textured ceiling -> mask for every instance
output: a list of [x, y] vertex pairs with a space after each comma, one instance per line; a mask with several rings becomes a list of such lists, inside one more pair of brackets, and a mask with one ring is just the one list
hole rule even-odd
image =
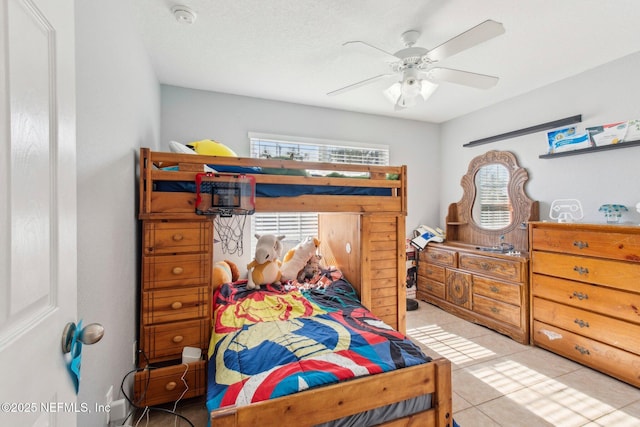
[[[134, 24], [139, 28], [160, 82], [171, 85], [353, 111], [440, 123], [574, 75], [640, 50], [640, 1], [632, 0], [307, 0], [134, 0]], [[390, 78], [335, 96], [327, 96], [328, 92], [373, 76], [389, 72], [388, 56], [359, 44], [343, 46], [346, 41], [361, 40], [390, 52], [404, 48], [400, 36], [406, 30], [419, 30], [422, 34], [416, 45], [431, 49], [488, 18], [504, 23], [505, 34], [443, 60], [437, 65], [501, 77], [499, 83], [491, 89], [483, 90], [443, 83], [427, 101], [406, 110], [396, 111], [381, 92], [396, 80]], [[196, 22], [190, 25], [177, 22], [170, 8], [179, 4], [187, 6], [198, 14]]]

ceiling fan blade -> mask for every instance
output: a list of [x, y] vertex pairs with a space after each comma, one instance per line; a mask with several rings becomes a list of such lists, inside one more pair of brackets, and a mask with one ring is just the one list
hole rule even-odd
[[426, 56], [430, 60], [434, 62], [451, 56], [502, 34], [505, 32], [503, 24], [492, 20], [487, 20], [449, 40], [429, 51]]
[[327, 93], [328, 96], [333, 96], [373, 83], [381, 79], [391, 76], [392, 74], [385, 73], [354, 83], [336, 90]]
[[396, 62], [399, 58], [394, 55], [394, 54], [389, 52], [385, 50], [372, 45], [366, 42], [358, 40], [353, 40], [355, 41], [348, 41], [342, 44], [345, 46], [351, 44], [362, 44], [371, 48], [379, 51], [385, 54], [391, 58]]
[[476, 88], [481, 89], [487, 89], [496, 85], [499, 79], [498, 77], [458, 70], [445, 68], [434, 68], [428, 71], [429, 79], [435, 82], [443, 81]]

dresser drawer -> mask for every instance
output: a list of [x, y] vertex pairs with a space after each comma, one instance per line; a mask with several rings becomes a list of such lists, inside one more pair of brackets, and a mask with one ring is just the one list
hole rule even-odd
[[418, 274], [432, 280], [440, 282], [445, 282], [445, 268], [441, 266], [430, 264], [420, 263], [418, 266]]
[[418, 284], [418, 291], [424, 292], [434, 296], [441, 299], [445, 299], [445, 287], [444, 283], [428, 279], [424, 279], [423, 282]]
[[[138, 406], [152, 406], [168, 402], [175, 401], [181, 397], [185, 399], [206, 394], [206, 360], [185, 364], [152, 369], [141, 371], [135, 374], [134, 381], [134, 400]], [[183, 375], [187, 385], [186, 387], [182, 379]], [[182, 395], [188, 387], [186, 394]]]
[[570, 229], [566, 230], [556, 229], [542, 229], [534, 227], [532, 233], [534, 245], [533, 249], [553, 252], [592, 256], [622, 260], [640, 262], [640, 234], [627, 234], [611, 232], [601, 232], [590, 230], [582, 230]]
[[425, 250], [419, 253], [420, 259], [425, 261], [439, 264], [444, 266], [455, 267], [456, 263], [456, 258], [457, 252], [440, 249], [436, 247], [432, 246], [427, 246]]
[[502, 322], [508, 323], [517, 327], [521, 327], [521, 312], [520, 307], [500, 302], [480, 295], [474, 294], [473, 297], [473, 310], [478, 313]]
[[209, 252], [212, 244], [212, 237], [211, 233], [212, 225], [210, 221], [183, 222], [144, 222], [144, 255], [150, 255], [201, 252]]
[[550, 301], [535, 297], [532, 308], [534, 319], [553, 325], [559, 325], [564, 329], [583, 336], [636, 353], [640, 355], [640, 326], [577, 308], [566, 306]]
[[640, 288], [638, 281], [640, 274], [640, 264], [617, 261], [612, 261], [601, 259], [534, 251], [532, 255], [532, 272], [595, 284], [600, 284], [612, 288], [637, 292]]
[[495, 278], [499, 278], [513, 281], [522, 282], [524, 273], [520, 262], [510, 261], [509, 260], [464, 253], [459, 253], [459, 268], [488, 275]]
[[447, 301], [469, 310], [472, 310], [472, 278], [471, 274], [448, 269], [446, 270], [445, 293], [445, 297]]
[[473, 292], [476, 294], [500, 301], [517, 306], [521, 306], [522, 302], [521, 294], [522, 286], [516, 284], [504, 283], [479, 276], [473, 276]]
[[183, 287], [166, 290], [160, 290], [143, 292], [142, 311], [142, 321], [146, 325], [209, 317], [209, 306], [208, 302], [210, 298], [209, 287], [203, 286], [201, 287]]
[[537, 274], [532, 274], [531, 291], [533, 295], [558, 302], [563, 304], [596, 312], [605, 315], [640, 324], [640, 294], [625, 292], [599, 286]]
[[181, 286], [209, 284], [211, 272], [211, 254], [195, 254], [191, 255], [159, 256], [143, 256], [143, 290], [159, 288]]
[[636, 386], [640, 388], [640, 356], [585, 337], [581, 335], [575, 334], [545, 323], [534, 320], [532, 334], [533, 340], [535, 344], [586, 365]]
[[208, 340], [210, 325], [210, 318], [200, 320], [177, 322], [153, 326], [144, 326], [142, 331], [141, 342], [142, 348], [150, 362], [168, 360], [174, 358], [181, 358], [182, 350], [186, 346], [204, 349], [208, 347]]

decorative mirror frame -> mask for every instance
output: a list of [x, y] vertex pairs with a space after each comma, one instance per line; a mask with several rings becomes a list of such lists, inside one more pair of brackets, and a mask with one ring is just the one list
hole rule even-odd
[[[461, 178], [461, 185], [463, 189], [463, 195], [460, 201], [449, 206], [449, 212], [447, 218], [447, 240], [485, 246], [493, 246], [501, 244], [500, 237], [504, 235], [504, 242], [512, 244], [515, 250], [523, 252], [528, 251], [528, 243], [527, 222], [539, 220], [539, 209], [538, 202], [529, 198], [525, 192], [524, 187], [529, 178], [526, 169], [520, 167], [514, 154], [507, 151], [492, 150], [471, 160], [469, 164], [467, 173]], [[480, 168], [490, 164], [500, 164], [506, 167], [509, 173], [508, 193], [512, 208], [510, 225], [500, 229], [485, 229], [479, 226], [473, 218], [472, 211], [477, 192], [475, 182], [475, 176]]]

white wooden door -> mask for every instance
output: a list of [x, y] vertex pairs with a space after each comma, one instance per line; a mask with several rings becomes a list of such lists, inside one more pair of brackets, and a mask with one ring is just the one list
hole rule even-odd
[[62, 331], [67, 322], [77, 320], [76, 285], [76, 193], [74, 0], [0, 0], [0, 139], [0, 352], [0, 426], [76, 426], [77, 412], [86, 408], [77, 401], [73, 384], [67, 371], [61, 348]]

